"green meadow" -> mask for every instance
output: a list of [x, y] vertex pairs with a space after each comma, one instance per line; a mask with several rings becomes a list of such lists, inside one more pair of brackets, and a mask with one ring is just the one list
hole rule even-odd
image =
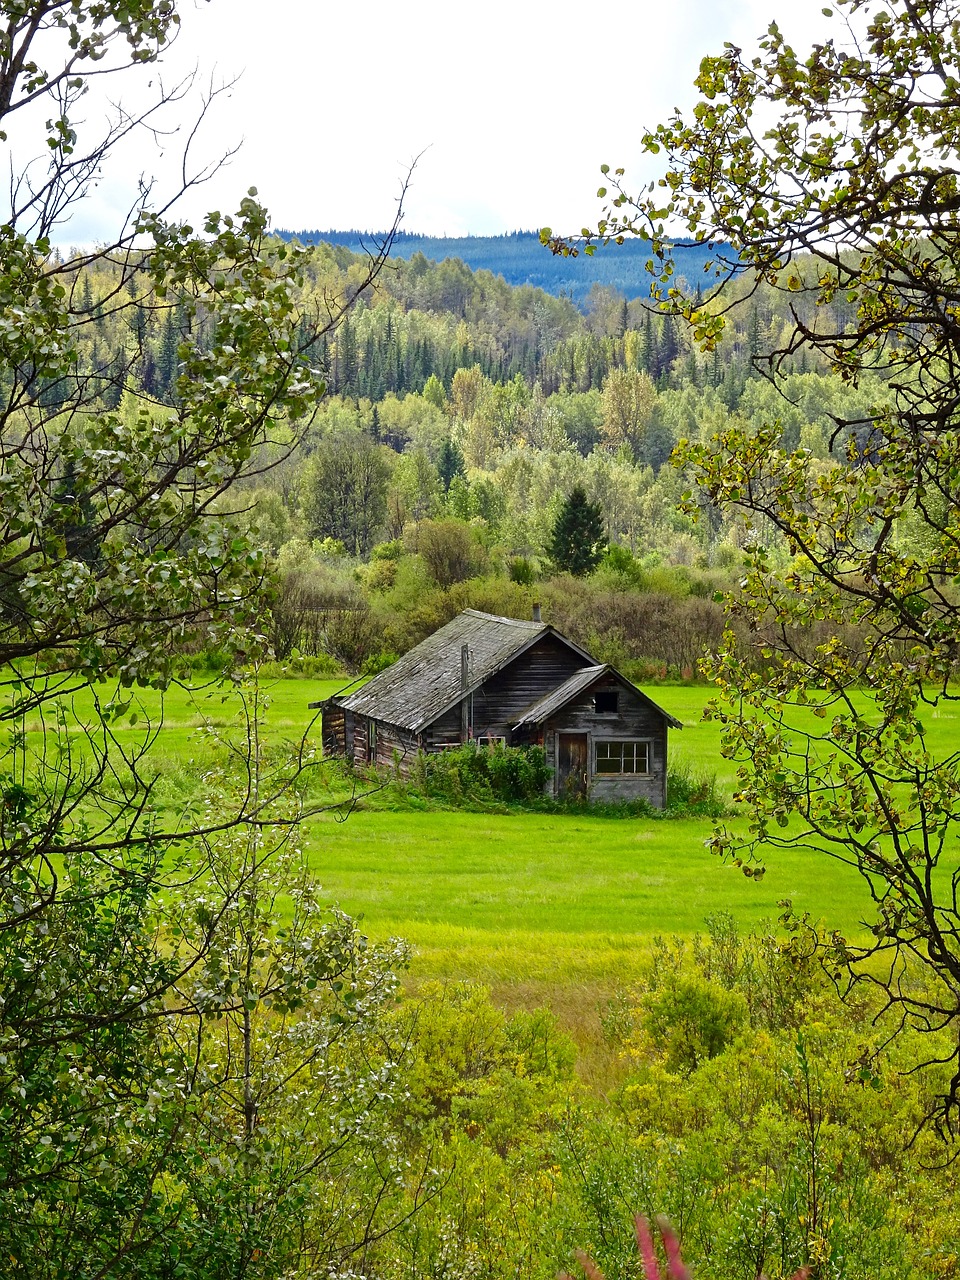
[[[492, 983], [556, 982], [560, 970], [572, 981], [616, 981], [628, 973], [641, 943], [655, 935], [694, 935], [713, 911], [729, 911], [746, 930], [777, 918], [783, 898], [833, 928], [856, 933], [867, 901], [856, 875], [830, 858], [804, 850], [771, 852], [763, 880], [750, 879], [706, 850], [709, 820], [614, 818], [575, 814], [465, 812], [411, 807], [387, 792], [362, 795], [349, 814], [331, 807], [307, 820], [305, 835], [309, 857], [331, 900], [362, 919], [371, 937], [404, 936], [415, 946], [414, 974], [477, 977]], [[195, 791], [202, 772], [217, 754], [216, 737], [235, 733], [241, 721], [235, 697], [199, 683], [196, 688], [140, 693], [116, 728], [120, 741], [141, 742], [151, 732], [150, 763], [162, 778], [160, 796], [169, 806]], [[685, 725], [671, 735], [672, 758], [717, 776], [723, 793], [733, 793], [733, 767], [720, 756], [718, 725], [700, 720], [707, 689], [687, 686], [661, 686], [647, 692]], [[267, 742], [298, 742], [315, 717], [307, 708], [342, 685], [337, 680], [280, 680], [267, 683]], [[932, 747], [956, 740], [953, 718], [942, 714], [930, 724]], [[341, 777], [326, 791], [322, 776], [311, 789], [312, 801], [331, 804], [344, 794]], [[76, 720], [82, 723], [86, 694], [74, 700]]]
[[[309, 860], [330, 901], [361, 920], [372, 941], [402, 936], [411, 946], [409, 981], [414, 986], [433, 979], [483, 982], [503, 1008], [550, 1006], [581, 1048], [580, 1070], [602, 1087], [610, 1068], [599, 1027], [605, 1007], [639, 975], [655, 937], [691, 939], [715, 912], [731, 913], [743, 931], [776, 927], [782, 899], [829, 927], [857, 936], [870, 903], [856, 873], [826, 856], [804, 849], [771, 850], [763, 879], [752, 879], [707, 851], [710, 820], [597, 817], [588, 813], [478, 812], [442, 809], [388, 787], [377, 791], [361, 785], [350, 807], [343, 767], [320, 765], [307, 794], [313, 812], [304, 825], [303, 838]], [[129, 748], [148, 744], [146, 772], [158, 775], [157, 803], [173, 811], [201, 790], [203, 775], [244, 723], [238, 694], [199, 681], [196, 687], [140, 692], [114, 727], [118, 741]], [[719, 753], [719, 726], [700, 717], [710, 691], [703, 687], [659, 686], [647, 692], [685, 725], [671, 734], [672, 759], [716, 776], [722, 793], [732, 796], [735, 770]], [[343, 681], [288, 679], [266, 682], [266, 747], [299, 744], [304, 736], [319, 750], [319, 723], [307, 705], [333, 694]], [[958, 739], [954, 714], [941, 710], [927, 725], [932, 750], [948, 750]], [[80, 738], [93, 694], [80, 691], [70, 703], [75, 732]], [[39, 720], [25, 726], [37, 747], [43, 738]]]

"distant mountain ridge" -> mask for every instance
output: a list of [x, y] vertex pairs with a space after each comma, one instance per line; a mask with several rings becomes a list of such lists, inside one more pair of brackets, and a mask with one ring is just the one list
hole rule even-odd
[[[652, 279], [644, 267], [651, 255], [649, 243], [629, 239], [621, 246], [599, 247], [593, 256], [555, 257], [540, 242], [537, 231], [517, 231], [496, 236], [435, 237], [400, 231], [394, 241], [392, 256], [409, 259], [418, 253], [435, 262], [454, 257], [474, 270], [484, 270], [503, 277], [511, 286], [531, 285], [556, 296], [565, 296], [582, 306], [594, 284], [615, 288], [629, 299], [649, 296]], [[679, 241], [671, 250], [677, 276], [683, 276], [693, 288], [701, 281], [705, 288], [714, 278], [710, 268], [725, 247]], [[382, 235], [351, 230], [280, 230], [276, 233], [285, 240], [296, 239], [305, 244], [323, 242], [358, 252], [375, 247]]]

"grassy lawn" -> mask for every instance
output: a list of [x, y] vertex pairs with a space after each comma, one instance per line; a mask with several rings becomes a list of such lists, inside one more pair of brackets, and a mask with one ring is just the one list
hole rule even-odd
[[[753, 880], [715, 858], [704, 847], [709, 821], [599, 818], [583, 815], [454, 812], [387, 808], [383, 797], [372, 797], [341, 822], [331, 812], [310, 819], [305, 832], [310, 859], [332, 900], [362, 918], [371, 937], [404, 936], [415, 946], [414, 977], [477, 977], [500, 989], [579, 984], [607, 989], [630, 978], [647, 941], [656, 934], [693, 935], [712, 911], [729, 911], [746, 930], [777, 916], [783, 898], [834, 928], [856, 933], [867, 902], [856, 875], [834, 861], [801, 850], [772, 853], [763, 880]], [[180, 784], [168, 790], [168, 803], [175, 804], [177, 791], [188, 795], [215, 750], [203, 732], [205, 723], [226, 730], [240, 723], [234, 703], [216, 689], [172, 690], [163, 698], [163, 725], [150, 752], [155, 768]], [[684, 723], [683, 731], [670, 735], [673, 757], [718, 776], [722, 791], [732, 792], [734, 768], [719, 755], [719, 726], [699, 721], [707, 689], [663, 685], [647, 692]], [[268, 732], [273, 741], [298, 741], [312, 719], [306, 704], [330, 695], [343, 681], [285, 680], [269, 684]], [[159, 723], [160, 695], [149, 691], [138, 695], [137, 722], [118, 727], [120, 739], [141, 740], [147, 723]], [[947, 749], [958, 737], [951, 707], [929, 721], [930, 747]], [[82, 718], [83, 698], [75, 700]]]
[[621, 941], [672, 933], [690, 935], [702, 929], [705, 917], [716, 910], [730, 911], [746, 929], [777, 917], [779, 899], [791, 898], [797, 908], [828, 919], [831, 926], [855, 931], [862, 897], [857, 877], [839, 865], [801, 853], [778, 854], [763, 880], [755, 881], [711, 855], [703, 845], [711, 825], [704, 821], [589, 818], [581, 815], [491, 814], [444, 812], [386, 812], [373, 809], [356, 812], [344, 823], [329, 818], [314, 820], [308, 826], [308, 848], [326, 890], [350, 912], [363, 915], [372, 934], [397, 933], [432, 947], [442, 936], [445, 953], [457, 941], [472, 951], [509, 939], [519, 958], [539, 952], [549, 937], [549, 953], [558, 948], [582, 953], [577, 965], [595, 974], [600, 951], [618, 951]]

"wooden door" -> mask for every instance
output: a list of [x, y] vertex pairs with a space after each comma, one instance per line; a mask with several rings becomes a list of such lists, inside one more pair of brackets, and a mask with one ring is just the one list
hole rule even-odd
[[588, 783], [588, 747], [586, 734], [559, 734], [557, 789], [559, 793], [581, 797], [586, 797]]

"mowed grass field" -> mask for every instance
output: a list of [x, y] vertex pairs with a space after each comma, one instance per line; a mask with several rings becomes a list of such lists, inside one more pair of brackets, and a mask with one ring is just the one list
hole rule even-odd
[[[484, 813], [385, 807], [390, 801], [374, 794], [347, 816], [331, 810], [308, 819], [305, 834], [310, 861], [332, 901], [363, 920], [370, 937], [403, 936], [415, 946], [413, 972], [419, 976], [478, 978], [496, 984], [554, 983], [561, 972], [571, 981], [612, 982], [628, 979], [640, 952], [654, 935], [694, 935], [712, 912], [729, 911], [745, 930], [777, 919], [783, 898], [829, 927], [857, 934], [869, 905], [856, 873], [825, 856], [801, 849], [771, 852], [763, 880], [749, 879], [704, 848], [712, 824], [706, 820], [612, 819], [582, 814]], [[204, 726], [229, 730], [236, 721], [236, 706], [219, 689], [171, 690], [163, 699], [163, 724], [150, 751], [155, 767], [166, 776], [167, 804], [192, 791], [212, 752]], [[717, 776], [722, 791], [733, 793], [734, 767], [720, 756], [718, 725], [700, 720], [708, 689], [687, 686], [650, 687], [649, 694], [685, 725], [671, 734], [671, 758]], [[267, 740], [298, 742], [314, 716], [306, 707], [342, 686], [337, 680], [283, 680], [268, 683]], [[148, 723], [160, 723], [160, 695], [140, 693], [137, 724], [121, 723], [119, 737], [141, 738]], [[942, 713], [930, 722], [931, 746], [948, 749], [958, 738], [956, 718]]]

